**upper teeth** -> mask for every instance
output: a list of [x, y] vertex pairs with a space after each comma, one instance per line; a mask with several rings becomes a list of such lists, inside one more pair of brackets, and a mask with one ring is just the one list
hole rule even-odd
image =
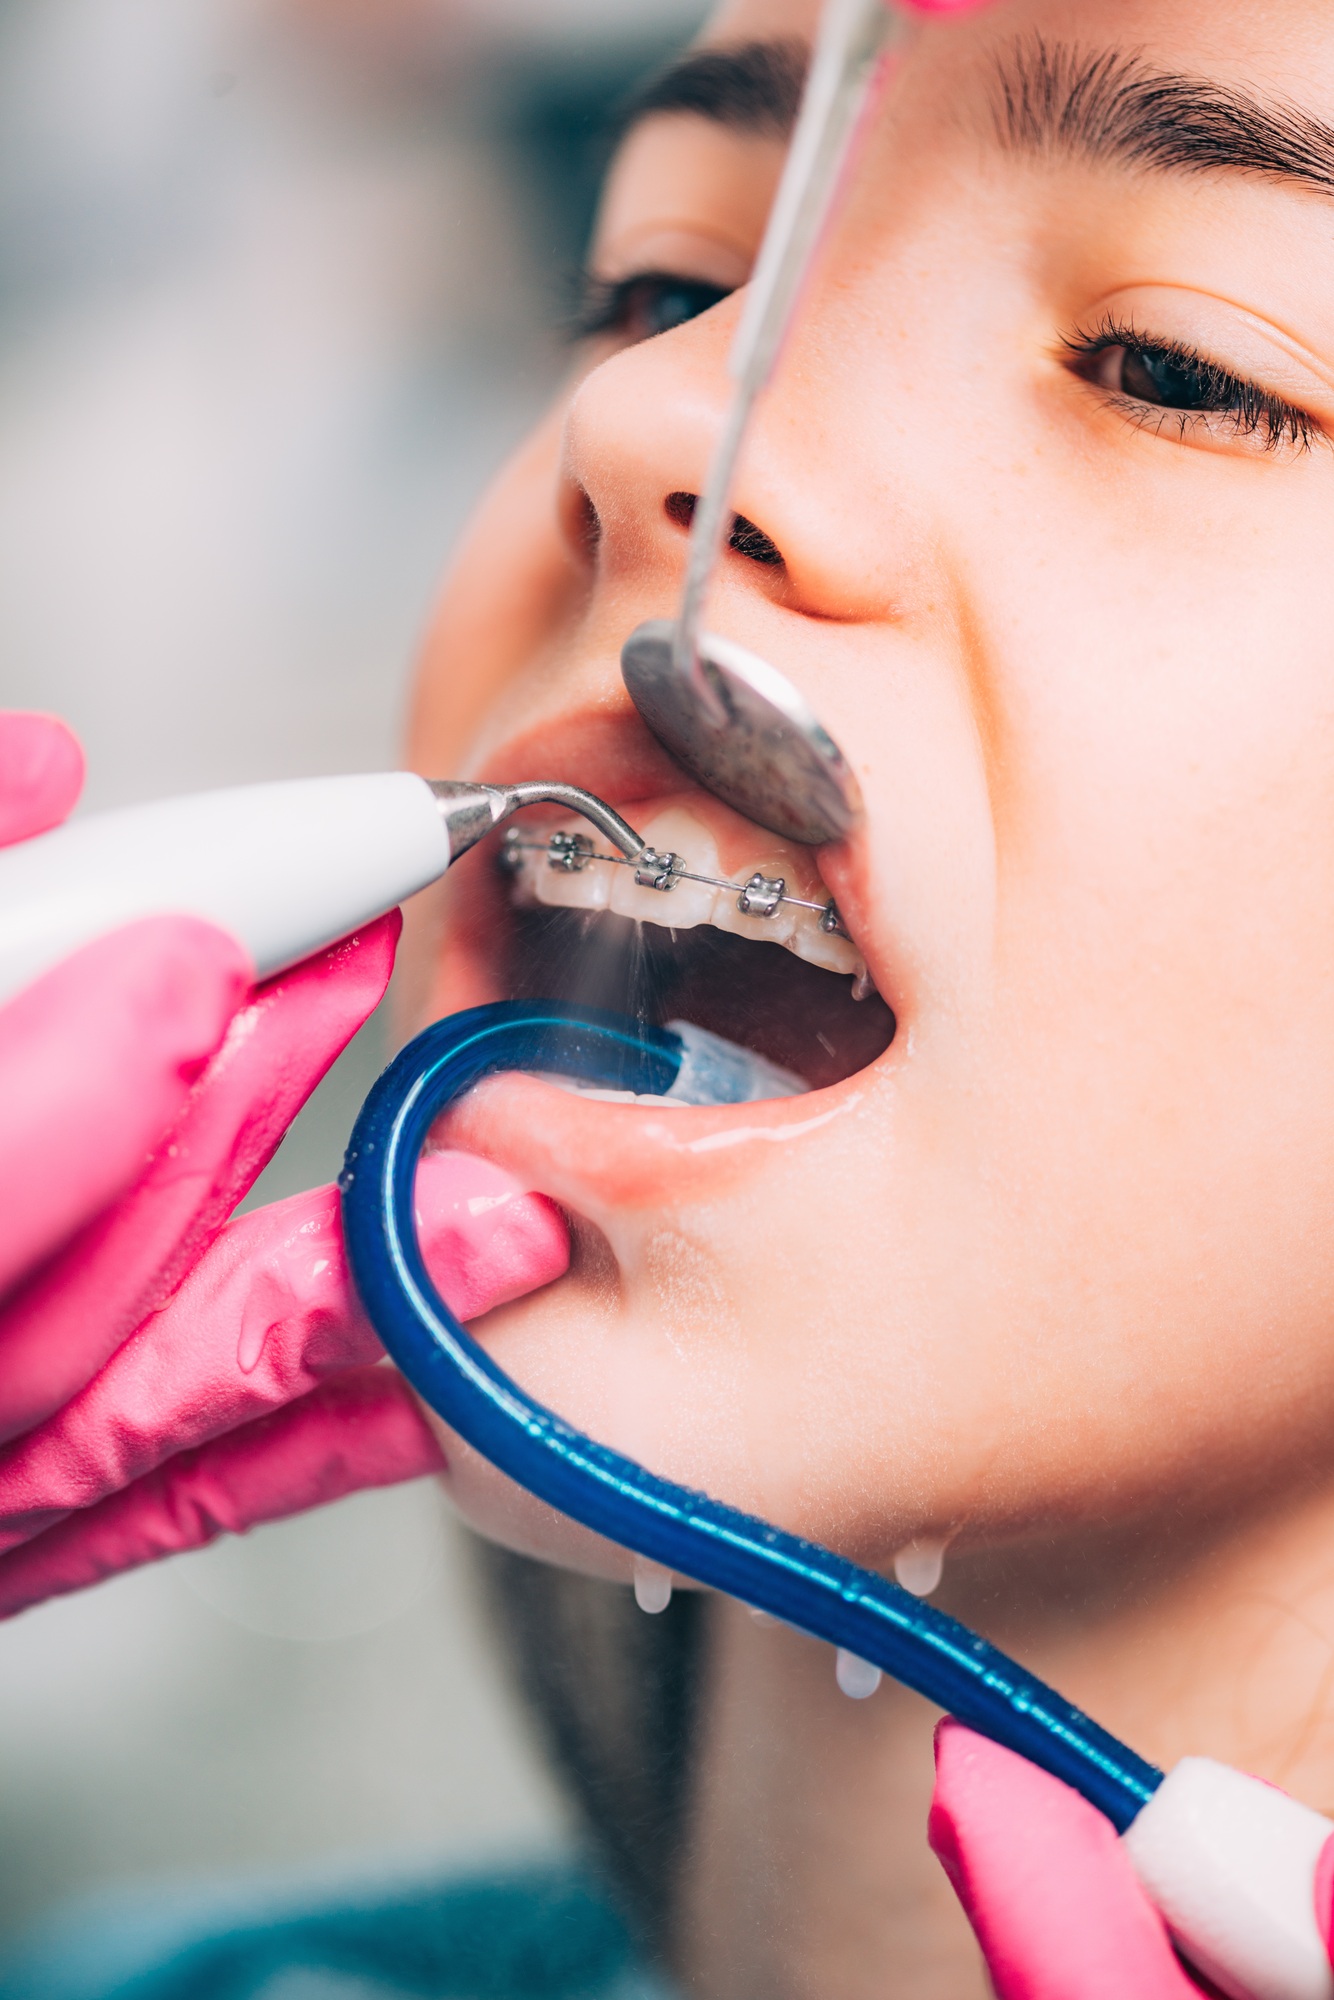
[[543, 832], [513, 829], [506, 839], [506, 854], [520, 895], [547, 906], [610, 912], [678, 930], [706, 925], [754, 939], [779, 943], [809, 962], [852, 977], [870, 990], [864, 958], [840, 930], [834, 905], [793, 879], [793, 859], [758, 858], [741, 882], [730, 880], [721, 868], [715, 843], [705, 826], [678, 808], [668, 808], [642, 827], [647, 849], [629, 866], [609, 854], [574, 823]]

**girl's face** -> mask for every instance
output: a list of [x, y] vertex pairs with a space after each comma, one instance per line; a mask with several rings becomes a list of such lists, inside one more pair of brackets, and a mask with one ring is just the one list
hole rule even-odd
[[[664, 1003], [802, 1070], [809, 1095], [737, 1107], [675, 1111], [588, 1100], [528, 1077], [497, 1080], [460, 1110], [454, 1131], [569, 1209], [577, 1241], [571, 1276], [486, 1323], [502, 1363], [566, 1417], [660, 1470], [874, 1562], [917, 1537], [987, 1540], [1052, 1523], [1128, 1521], [1150, 1505], [1211, 1510], [1323, 1464], [1334, 1413], [1334, 137], [1334, 42], [1325, 1], [1016, 0], [914, 33], [744, 454], [733, 505], [755, 527], [723, 560], [707, 622], [785, 671], [852, 757], [868, 811], [855, 839], [814, 853], [788, 847], [704, 795], [650, 739], [620, 685], [618, 650], [635, 624], [675, 609], [687, 530], [730, 395], [725, 360], [785, 144], [794, 39], [810, 37], [809, 0], [737, 0], [627, 139], [612, 171], [592, 263], [602, 317], [566, 395], [486, 498], [446, 591], [420, 677], [412, 755], [430, 775], [571, 779], [614, 802], [650, 840], [739, 881], [757, 869], [837, 901], [855, 945], [835, 947], [804, 919], [782, 950], [729, 905], [667, 900], [605, 867], [513, 885], [482, 858], [460, 870], [430, 945], [429, 1015], [572, 978], [513, 904], [527, 893], [616, 908], [647, 920]], [[454, 1446], [455, 1491], [479, 1524], [530, 1547], [616, 1568]], [[854, 946], [888, 1005], [849, 997]], [[625, 925], [593, 916], [576, 972]]]

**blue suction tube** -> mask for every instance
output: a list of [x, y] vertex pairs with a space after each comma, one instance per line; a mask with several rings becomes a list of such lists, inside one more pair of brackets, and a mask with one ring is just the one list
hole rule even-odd
[[420, 1151], [437, 1116], [482, 1077], [504, 1071], [552, 1071], [602, 1086], [663, 1095], [676, 1076], [683, 1050], [676, 1035], [611, 1014], [541, 1002], [495, 1004], [460, 1013], [430, 1027], [405, 1048], [372, 1088], [352, 1133], [340, 1182], [346, 1243], [357, 1288], [386, 1350], [411, 1384], [448, 1425], [504, 1473], [563, 1514], [666, 1569], [717, 1589], [872, 1663], [979, 1732], [1010, 1748], [1077, 1789], [1122, 1832], [1154, 1794], [1164, 1775], [982, 1638], [881, 1576], [697, 1492], [667, 1481], [579, 1432], [525, 1394], [470, 1336], [444, 1303], [426, 1271], [414, 1220], [414, 1185]]

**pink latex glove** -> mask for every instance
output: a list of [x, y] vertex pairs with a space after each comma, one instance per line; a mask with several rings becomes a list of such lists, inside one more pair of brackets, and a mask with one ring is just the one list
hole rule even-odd
[[[929, 1823], [929, 1842], [943, 1865], [976, 1934], [999, 2000], [1178, 2000], [1195, 2000], [1214, 1989], [1190, 1975], [1172, 1948], [1163, 1920], [1146, 1895], [1110, 1822], [1072, 1789], [1015, 1754], [948, 1720], [936, 1732], [936, 1785]], [[1329, 1947], [1334, 1896], [1334, 1845], [1330, 1840], [1320, 1860], [1315, 1888], [1319, 1929]]]
[[[360, 1490], [442, 1469], [441, 1451], [407, 1385], [388, 1365], [353, 1290], [344, 1255], [336, 1187], [323, 1187], [229, 1222], [168, 1302], [137, 1329], [83, 1392], [50, 1420], [0, 1453], [0, 1617], [122, 1570]], [[417, 1181], [418, 1222], [427, 1263], [454, 1311], [469, 1320], [562, 1274], [568, 1263], [568, 1237], [559, 1215], [545, 1199], [524, 1192], [503, 1170], [467, 1154], [443, 1153], [424, 1158]]]
[[[440, 1464], [438, 1449], [407, 1389], [386, 1366], [347, 1281], [334, 1190], [326, 1188], [224, 1226], [315, 1084], [383, 996], [400, 924], [396, 913], [248, 996], [250, 970], [236, 942], [191, 918], [156, 918], [98, 941], [55, 968], [0, 1012], [0, 1442], [0, 1614], [151, 1558], [370, 1485], [415, 1476]], [[568, 1243], [557, 1213], [482, 1162], [456, 1156], [423, 1169], [419, 1193], [424, 1245], [446, 1296], [470, 1317], [561, 1273]], [[0, 835], [17, 840], [59, 822], [78, 794], [83, 760], [67, 730], [49, 718], [0, 714]]]

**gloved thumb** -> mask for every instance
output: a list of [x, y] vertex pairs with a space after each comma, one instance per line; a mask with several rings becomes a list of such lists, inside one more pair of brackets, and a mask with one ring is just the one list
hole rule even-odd
[[1012, 1752], [947, 1719], [936, 1732], [937, 1780], [927, 1833], [978, 1938], [999, 2000], [1175, 2000], [1198, 2000], [1199, 1990], [1176, 1958], [1161, 1917], [1149, 1902], [1109, 1821], [1072, 1789]]

